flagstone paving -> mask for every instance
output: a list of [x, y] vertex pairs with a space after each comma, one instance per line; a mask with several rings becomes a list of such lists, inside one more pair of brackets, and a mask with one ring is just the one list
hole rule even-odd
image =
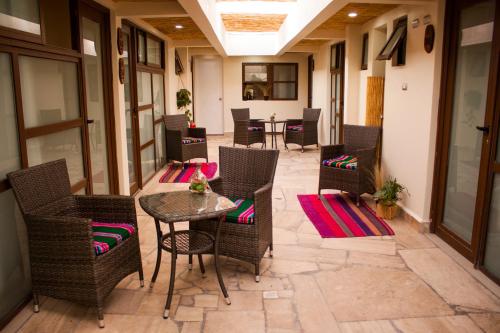
[[[125, 278], [111, 294], [104, 309], [106, 328], [98, 329], [95, 310], [60, 300], [43, 297], [39, 314], [31, 312], [31, 305], [26, 306], [3, 331], [8, 332], [180, 332], [184, 333], [213, 332], [264, 332], [273, 333], [312, 332], [400, 333], [427, 332], [444, 333], [467, 332], [500, 332], [500, 294], [497, 286], [487, 283], [474, 272], [463, 268], [463, 260], [438, 246], [434, 238], [417, 232], [402, 217], [389, 222], [396, 236], [337, 239], [322, 239], [304, 214], [296, 198], [297, 194], [316, 193], [319, 167], [319, 151], [315, 148], [307, 149], [303, 154], [294, 147], [288, 152], [281, 148], [273, 192], [274, 258], [265, 257], [261, 264], [261, 283], [255, 283], [252, 265], [222, 257], [223, 274], [233, 305], [226, 305], [219, 289], [211, 256], [205, 256], [206, 278], [202, 277], [196, 259], [192, 271], [187, 269], [187, 258], [181, 255], [177, 262], [176, 283], [170, 319], [164, 320], [162, 314], [168, 287], [170, 255], [164, 255], [159, 276], [154, 288], [140, 288], [137, 273]], [[156, 235], [152, 219], [137, 205], [141, 248], [145, 278], [151, 278], [156, 258]], [[159, 184], [159, 173], [137, 197], [151, 193], [186, 189], [188, 184]], [[211, 161], [218, 161], [218, 145], [232, 145], [232, 137], [209, 137], [209, 157]], [[181, 223], [178, 228], [187, 228], [187, 223]]]

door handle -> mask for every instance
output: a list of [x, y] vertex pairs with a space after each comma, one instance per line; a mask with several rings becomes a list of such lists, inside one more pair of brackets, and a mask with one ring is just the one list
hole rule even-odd
[[88, 124], [93, 124], [94, 122], [94, 120], [93, 119], [89, 119], [85, 122]]
[[486, 134], [490, 133], [489, 132], [489, 126], [476, 126], [476, 129], [485, 133]]

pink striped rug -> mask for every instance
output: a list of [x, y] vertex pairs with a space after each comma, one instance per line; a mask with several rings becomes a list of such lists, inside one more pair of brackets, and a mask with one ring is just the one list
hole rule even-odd
[[384, 220], [376, 216], [375, 212], [361, 199], [359, 208], [356, 204], [347, 194], [326, 194], [321, 196], [315, 195], [298, 195], [298, 199], [305, 213], [323, 238], [335, 238], [358, 237], [373, 236], [394, 235], [394, 231], [390, 227]]
[[159, 182], [162, 183], [189, 183], [191, 178], [198, 168], [208, 179], [213, 178], [217, 170], [217, 163], [213, 162], [208, 163], [174, 163], [169, 165], [165, 173], [160, 177]]

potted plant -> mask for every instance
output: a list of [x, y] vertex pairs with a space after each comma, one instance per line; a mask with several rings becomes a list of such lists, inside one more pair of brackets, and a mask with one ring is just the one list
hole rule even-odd
[[392, 178], [390, 177], [383, 185], [379, 191], [377, 191], [374, 195], [376, 202], [376, 209], [377, 215], [385, 219], [389, 219], [390, 220], [397, 216], [399, 212], [399, 207], [397, 203], [401, 198], [401, 194], [403, 191], [407, 191], [405, 187], [397, 182], [397, 178]]
[[176, 93], [177, 103], [177, 108], [179, 111], [183, 111], [186, 116], [187, 120], [191, 127], [191, 124], [193, 120], [191, 111], [187, 108], [191, 103], [191, 94], [189, 90], [185, 89], [181, 89]]

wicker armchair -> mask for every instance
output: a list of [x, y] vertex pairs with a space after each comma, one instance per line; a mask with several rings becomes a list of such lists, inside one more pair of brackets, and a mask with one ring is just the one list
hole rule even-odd
[[[279, 154], [278, 150], [263, 150], [219, 147], [220, 157], [220, 176], [209, 182], [213, 191], [229, 198], [249, 199], [253, 200], [255, 216], [253, 224], [230, 223], [226, 221], [222, 226], [219, 246], [220, 254], [254, 264], [256, 282], [260, 280], [259, 263], [269, 247], [271, 257], [273, 248], [272, 223], [272, 190], [274, 177]], [[214, 223], [195, 222], [190, 222], [191, 229], [213, 232]]]
[[[34, 312], [39, 312], [39, 296], [43, 295], [75, 302], [83, 305], [96, 307], [100, 328], [104, 327], [103, 306], [106, 297], [123, 278], [137, 271], [142, 287], [144, 284], [134, 199], [130, 197], [116, 196], [86, 196], [72, 195], [65, 159], [55, 161], [10, 173], [8, 177], [26, 224], [28, 233], [34, 308]], [[109, 248], [107, 252], [97, 255], [93, 237], [92, 221], [105, 222], [110, 225], [118, 223], [122, 226], [126, 224], [133, 226], [135, 231], [129, 237]]]
[[304, 152], [304, 146], [315, 145], [319, 148], [318, 139], [318, 123], [321, 109], [304, 108], [303, 113], [303, 119], [288, 119], [286, 123], [285, 148], [288, 150], [287, 144], [292, 143], [297, 144], [301, 146], [301, 151]]
[[[318, 194], [320, 194], [322, 189], [335, 189], [352, 193], [356, 195], [358, 206], [361, 193], [368, 193], [373, 194], [375, 191], [375, 180], [376, 148], [380, 133], [380, 127], [371, 127], [351, 125], [344, 125], [344, 144], [339, 145], [321, 146], [321, 163], [320, 170]], [[323, 165], [323, 161], [335, 158], [343, 154], [353, 156], [358, 159], [356, 169], [345, 169], [328, 166]]]
[[167, 115], [163, 117], [166, 130], [166, 140], [167, 160], [174, 160], [182, 162], [195, 158], [205, 158], [208, 163], [206, 132], [205, 128], [188, 128], [185, 114], [179, 114], [177, 115]]
[[258, 120], [260, 119], [250, 119], [250, 113], [249, 108], [245, 108], [241, 109], [231, 109], [233, 119], [234, 123], [234, 127], [233, 148], [237, 144], [244, 145], [248, 147], [255, 143], [261, 143], [263, 148], [266, 144], [266, 140], [265, 125]]

